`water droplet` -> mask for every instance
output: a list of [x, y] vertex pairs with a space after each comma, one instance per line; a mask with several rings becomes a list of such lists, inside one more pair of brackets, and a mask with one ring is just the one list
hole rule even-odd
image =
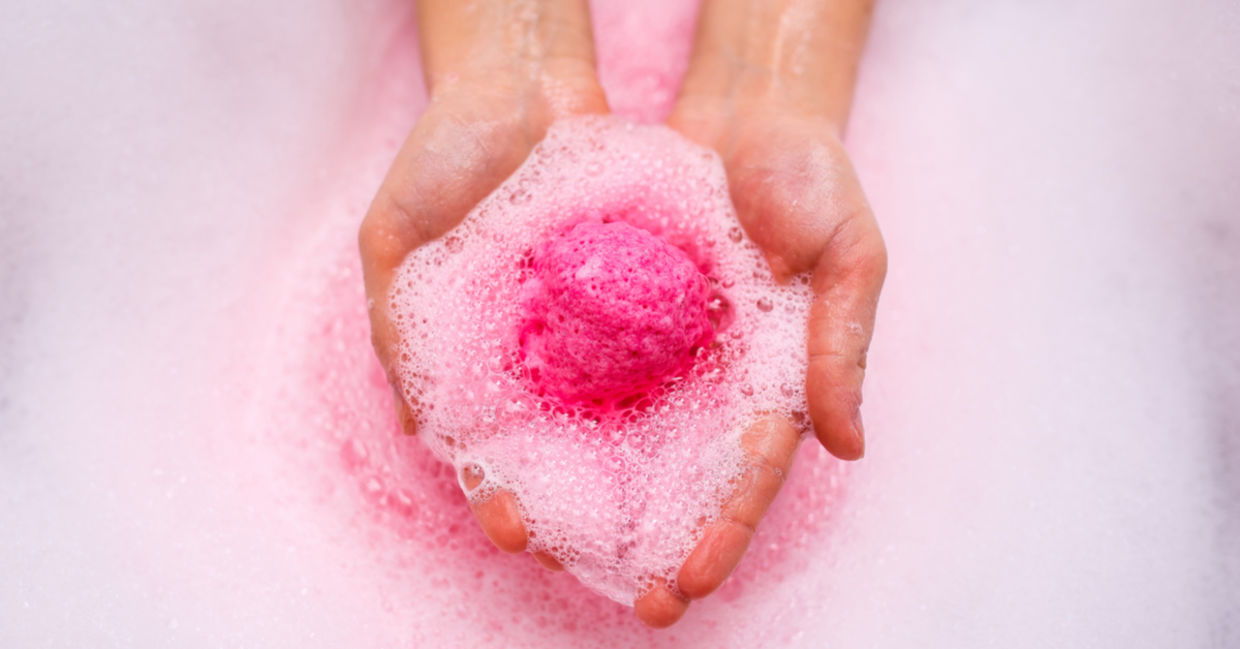
[[759, 311], [766, 312], [770, 312], [774, 307], [774, 305], [770, 298], [764, 297], [757, 300], [756, 305]]
[[742, 230], [738, 227], [732, 227], [728, 232], [728, 237], [731, 241], [736, 242], [740, 242], [743, 238], [743, 234]]

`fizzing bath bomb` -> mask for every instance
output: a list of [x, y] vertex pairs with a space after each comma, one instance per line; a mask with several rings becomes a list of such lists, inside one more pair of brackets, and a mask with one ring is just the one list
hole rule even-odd
[[706, 310], [710, 283], [685, 252], [650, 233], [624, 222], [586, 222], [579, 223], [541, 245], [532, 260], [532, 275], [523, 288], [526, 317], [521, 342], [525, 366], [545, 392], [570, 403], [585, 400], [612, 402], [646, 391], [683, 372], [692, 361], [694, 352], [710, 342], [714, 332]]

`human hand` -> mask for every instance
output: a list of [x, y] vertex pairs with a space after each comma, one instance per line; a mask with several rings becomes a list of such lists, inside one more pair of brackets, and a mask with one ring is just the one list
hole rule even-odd
[[[716, 150], [722, 157], [737, 215], [750, 238], [764, 251], [777, 279], [809, 271], [814, 298], [810, 313], [806, 385], [809, 413], [817, 438], [829, 452], [843, 459], [859, 459], [864, 453], [861, 388], [879, 293], [886, 273], [886, 253], [881, 235], [841, 140], [870, 3], [851, 0], [757, 0], [739, 8], [709, 1], [703, 6], [693, 60], [669, 124], [693, 140]], [[768, 418], [746, 433], [741, 442], [752, 461], [716, 521], [707, 528], [677, 575], [677, 591], [658, 586], [636, 601], [637, 615], [653, 626], [669, 626], [682, 616], [690, 600], [707, 596], [723, 582], [740, 561], [762, 516], [777, 494], [792, 461], [799, 438], [795, 426], [781, 418]], [[815, 58], [787, 64], [808, 51]], [[781, 20], [796, 11], [804, 21]]]
[[709, 141], [711, 127], [702, 121], [703, 114], [674, 113], [671, 123], [697, 140], [710, 142], [723, 156], [733, 202], [745, 231], [762, 248], [778, 279], [809, 271], [814, 298], [809, 317], [807, 388], [809, 412], [818, 439], [831, 454], [846, 460], [860, 459], [864, 452], [864, 432], [860, 412], [862, 383], [879, 294], [886, 272], [886, 253], [882, 237], [835, 127], [825, 119], [801, 115], [780, 106], [750, 106], [745, 114], [727, 114], [727, 136]]
[[[423, 66], [431, 102], [400, 149], [361, 226], [359, 240], [374, 347], [393, 387], [398, 384], [393, 373], [399, 343], [388, 307], [388, 293], [395, 272], [410, 251], [450, 230], [519, 166], [555, 119], [579, 114], [607, 112], [606, 102], [596, 78], [592, 38], [585, 3], [577, 0], [544, 0], [535, 14], [524, 13], [518, 3], [489, 0], [470, 8], [454, 0], [423, 0], [418, 3]], [[521, 552], [529, 542], [513, 494], [500, 490], [487, 500], [470, 504], [486, 535], [503, 551]], [[416, 424], [400, 394], [396, 399], [403, 431], [413, 435]], [[475, 487], [481, 476], [462, 475], [466, 488]], [[547, 555], [535, 555], [545, 565], [556, 569], [559, 565]], [[523, 23], [528, 29], [514, 31], [511, 26]]]
[[[821, 121], [773, 113], [734, 118], [730, 137], [716, 145], [724, 157], [732, 197], [746, 232], [765, 252], [777, 276], [786, 277], [803, 272], [812, 272], [813, 303], [809, 323], [809, 362], [806, 380], [809, 412], [818, 440], [833, 454], [843, 459], [859, 459], [865, 450], [860, 410], [862, 381], [879, 292], [885, 274], [886, 256], [881, 236], [844, 151], [832, 129]], [[688, 600], [703, 598], [720, 586], [741, 559], [762, 516], [775, 497], [791, 465], [799, 437], [798, 430], [784, 418], [771, 418], [747, 432], [741, 441], [751, 461], [719, 519], [708, 527], [677, 576], [678, 595], [665, 588], [652, 590], [636, 603], [638, 615], [653, 626], [666, 626], [682, 616]], [[672, 123], [701, 140], [702, 133], [673, 114]]]

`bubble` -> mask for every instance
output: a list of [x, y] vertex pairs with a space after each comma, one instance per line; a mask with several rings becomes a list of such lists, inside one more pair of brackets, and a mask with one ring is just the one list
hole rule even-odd
[[470, 462], [463, 465], [460, 470], [459, 481], [464, 491], [468, 493], [474, 490], [484, 482], [486, 477], [485, 471], [481, 465], [473, 462]]

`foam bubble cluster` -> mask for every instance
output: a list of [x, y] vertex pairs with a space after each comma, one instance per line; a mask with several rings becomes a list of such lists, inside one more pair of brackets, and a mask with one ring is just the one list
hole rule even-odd
[[661, 126], [639, 126], [615, 117], [581, 117], [555, 124], [521, 167], [447, 235], [412, 252], [399, 270], [389, 303], [402, 340], [397, 375], [426, 443], [444, 460], [482, 475], [482, 483], [466, 492], [471, 499], [486, 499], [499, 488], [516, 494], [534, 551], [548, 551], [585, 584], [619, 602], [630, 604], [655, 577], [672, 581], [706, 524], [716, 516], [746, 459], [739, 438], [758, 417], [775, 412], [803, 422], [806, 324], [810, 295], [805, 281], [777, 284], [759, 250], [743, 234], [731, 204], [719, 157]]

